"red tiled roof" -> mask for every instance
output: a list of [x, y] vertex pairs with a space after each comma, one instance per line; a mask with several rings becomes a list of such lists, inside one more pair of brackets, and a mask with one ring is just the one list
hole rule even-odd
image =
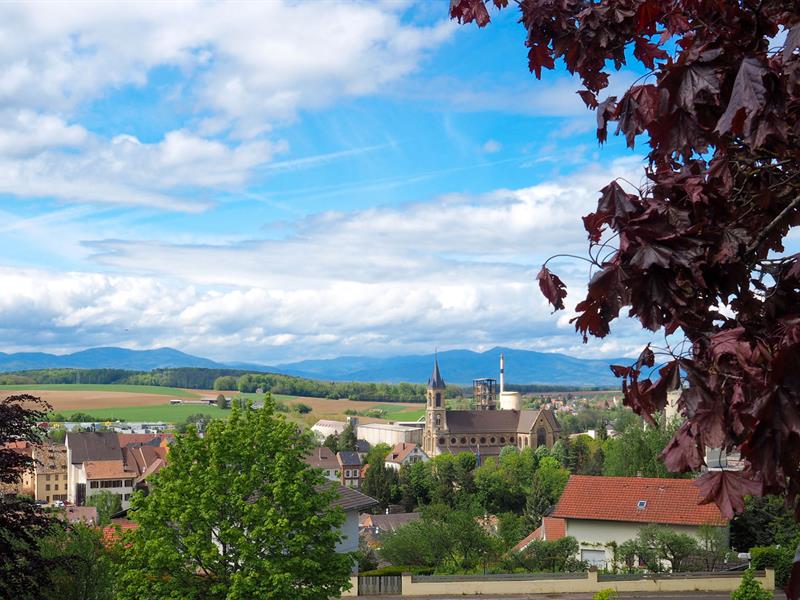
[[[697, 526], [705, 524], [721, 526], [727, 523], [715, 504], [699, 505], [701, 495], [693, 480], [631, 477], [609, 477], [572, 475], [552, 515], [558, 518], [669, 524]], [[645, 506], [639, 508], [641, 500]]]
[[127, 522], [117, 523], [103, 527], [102, 530], [102, 540], [105, 545], [109, 546], [117, 542], [127, 530], [134, 530], [138, 528], [138, 524], [131, 521]]
[[385, 460], [388, 462], [401, 463], [418, 445], [414, 443], [404, 442], [399, 442], [394, 446], [392, 450], [387, 456]]
[[566, 536], [566, 523], [564, 519], [551, 517], [543, 517], [542, 525], [517, 544], [511, 551], [518, 552], [524, 550], [534, 540], [556, 541]]

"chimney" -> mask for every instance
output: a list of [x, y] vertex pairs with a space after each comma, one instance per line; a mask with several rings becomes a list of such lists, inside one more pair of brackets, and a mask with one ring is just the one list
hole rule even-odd
[[502, 353], [500, 356], [500, 393], [502, 394], [504, 391], [504, 357]]

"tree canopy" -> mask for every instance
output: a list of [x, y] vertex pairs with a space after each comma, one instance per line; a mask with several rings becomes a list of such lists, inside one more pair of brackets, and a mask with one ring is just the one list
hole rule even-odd
[[134, 494], [130, 515], [140, 526], [127, 540], [118, 579], [120, 599], [164, 598], [168, 597], [220, 599], [271, 598], [314, 599], [335, 596], [347, 585], [352, 559], [335, 551], [344, 514], [332, 505], [336, 492], [315, 469], [308, 468], [304, 461], [312, 442], [281, 415], [276, 415], [269, 398], [263, 409], [233, 408], [229, 419], [212, 421], [201, 438], [193, 426], [171, 446], [169, 463], [153, 477], [150, 495]]
[[[665, 332], [665, 348], [646, 347], [634, 365], [613, 367], [622, 380], [625, 403], [647, 419], [665, 407], [668, 391], [683, 388], [677, 405], [686, 418], [663, 453], [671, 471], [697, 471], [704, 463], [704, 449], [738, 447], [747, 465], [743, 472], [719, 471], [705, 473], [699, 483], [706, 502], [716, 502], [727, 517], [743, 509], [744, 497], [765, 492], [781, 494], [796, 502], [800, 479], [800, 255], [785, 251], [788, 231], [800, 223], [800, 155], [797, 151], [800, 122], [800, 15], [796, 3], [785, 0], [745, 0], [737, 3], [714, 0], [529, 0], [518, 2], [530, 69], [539, 78], [543, 69], [553, 69], [558, 61], [581, 80], [580, 98], [596, 113], [598, 142], [606, 142], [610, 122], [632, 148], [639, 138], [648, 144], [644, 183], [638, 187], [616, 179], [601, 190], [596, 210], [583, 217], [592, 274], [585, 298], [576, 304], [573, 323], [582, 336], [605, 337], [623, 308], [648, 330]], [[451, 0], [451, 16], [465, 23], [489, 24], [488, 0]], [[603, 96], [611, 71], [633, 64], [646, 73], [620, 96]], [[545, 264], [538, 275], [541, 290], [556, 309], [565, 309], [566, 286]], [[662, 354], [654, 381], [650, 374], [656, 363], [655, 350]], [[508, 0], [490, 0], [498, 9], [508, 6]]]

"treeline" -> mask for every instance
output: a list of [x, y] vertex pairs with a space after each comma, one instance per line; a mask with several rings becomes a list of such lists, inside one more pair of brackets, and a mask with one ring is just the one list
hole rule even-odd
[[[117, 369], [59, 369], [32, 370], [0, 374], [0, 385], [57, 384], [85, 384], [140, 385], [194, 389], [237, 390], [244, 393], [253, 393], [260, 389], [264, 391], [279, 394], [338, 399], [342, 398], [354, 400], [392, 402], [426, 402], [426, 386], [422, 384], [400, 383], [399, 384], [321, 381], [286, 375], [266, 373], [254, 373], [242, 370], [195, 368], [164, 368], [146, 372]], [[461, 398], [465, 394], [459, 386], [448, 386], [446, 393], [447, 398]]]
[[618, 390], [620, 386], [580, 386], [558, 385], [536, 384], [521, 384], [505, 383], [504, 387], [506, 391], [516, 391], [524, 394], [531, 393], [554, 392], [577, 392], [600, 391], [607, 391]]
[[[225, 375], [215, 380], [212, 388], [216, 390], [237, 390], [244, 393], [253, 393], [260, 389], [264, 392], [279, 394], [362, 401], [405, 402], [425, 402], [427, 391], [426, 385], [406, 383], [390, 384], [382, 383], [338, 382], [321, 381], [277, 374], [259, 374], [247, 373], [239, 376]], [[463, 390], [457, 386], [448, 386], [445, 395], [449, 398], [463, 397]]]

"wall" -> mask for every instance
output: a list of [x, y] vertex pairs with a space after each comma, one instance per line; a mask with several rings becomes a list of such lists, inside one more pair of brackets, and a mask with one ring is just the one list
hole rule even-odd
[[[580, 549], [595, 550], [605, 550], [606, 556], [606, 561], [610, 563], [613, 559], [613, 552], [604, 546], [613, 540], [619, 545], [626, 541], [637, 537], [639, 530], [646, 523], [599, 521], [579, 519], [567, 519], [566, 535], [574, 537], [578, 541], [579, 547], [578, 559], [580, 559]], [[676, 532], [695, 536], [699, 535], [699, 527], [669, 525], [670, 529]]]
[[346, 517], [345, 521], [341, 528], [343, 539], [336, 545], [336, 552], [341, 553], [352, 552], [358, 550], [359, 539], [358, 520], [358, 512], [352, 510], [345, 513]]
[[[741, 580], [741, 574], [682, 574], [678, 576], [655, 576], [636, 579], [623, 579], [599, 578], [596, 570], [585, 574], [567, 574], [560, 576], [556, 574], [521, 576], [491, 576], [480, 578], [467, 576], [437, 577], [402, 575], [402, 597], [451, 594], [465, 595], [542, 594], [575, 593], [591, 593], [610, 588], [618, 592], [640, 593], [677, 592], [731, 592], [737, 588]], [[764, 572], [756, 572], [756, 579], [768, 590], [774, 590], [774, 570], [768, 569]], [[356, 595], [352, 589], [347, 595]]]
[[373, 446], [379, 443], [385, 443], [391, 446], [401, 442], [408, 442], [418, 444], [422, 444], [422, 437], [423, 429], [420, 427], [411, 427], [397, 426], [397, 428], [382, 428], [370, 427], [366, 425], [359, 425], [356, 430], [357, 438], [367, 441]]

